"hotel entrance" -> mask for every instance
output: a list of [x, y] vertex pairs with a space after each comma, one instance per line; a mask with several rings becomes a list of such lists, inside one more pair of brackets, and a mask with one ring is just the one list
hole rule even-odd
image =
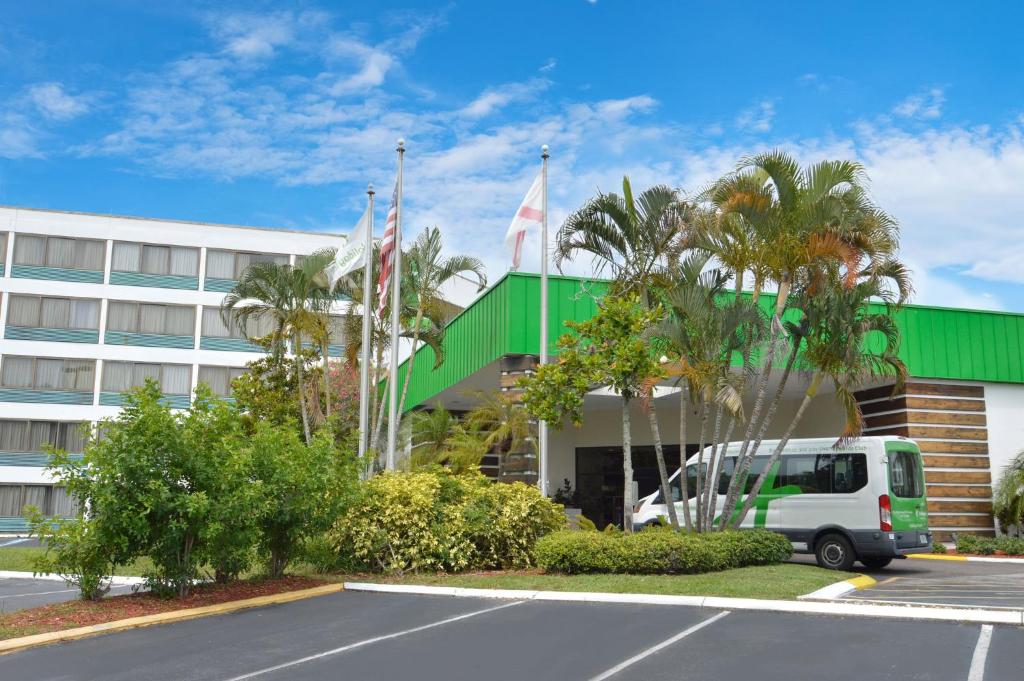
[[[576, 502], [582, 510], [583, 515], [594, 522], [598, 529], [602, 529], [609, 524], [622, 525], [623, 485], [624, 479], [622, 467], [622, 446], [576, 448]], [[634, 476], [638, 489], [637, 500], [659, 489], [659, 479], [654, 446], [633, 446], [632, 451]], [[663, 450], [669, 477], [680, 467], [679, 445], [664, 445]], [[687, 445], [687, 455], [697, 452], [698, 445]]]

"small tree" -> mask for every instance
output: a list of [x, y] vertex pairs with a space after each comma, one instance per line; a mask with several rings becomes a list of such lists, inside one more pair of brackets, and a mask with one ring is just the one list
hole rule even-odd
[[58, 574], [69, 584], [79, 588], [81, 598], [93, 601], [99, 601], [110, 589], [110, 579], [114, 572], [111, 552], [102, 540], [94, 524], [81, 512], [74, 518], [55, 518], [44, 516], [35, 507], [30, 507], [28, 517], [31, 534], [39, 537], [45, 547], [45, 554], [34, 559], [33, 568], [36, 574]]
[[294, 430], [259, 423], [246, 449], [251, 484], [259, 487], [259, 506], [254, 510], [258, 532], [257, 548], [267, 560], [267, 572], [272, 577], [280, 577], [304, 540], [329, 528], [343, 505], [346, 493], [354, 487], [357, 468], [355, 457], [351, 456], [339, 460], [332, 436], [324, 429], [316, 433], [311, 443], [307, 446]]
[[[660, 369], [651, 354], [645, 332], [661, 315], [660, 309], [644, 309], [636, 296], [620, 298], [608, 296], [602, 302], [596, 315], [586, 322], [568, 324], [578, 336], [566, 335], [558, 340], [558, 363], [539, 366], [536, 374], [523, 380], [525, 406], [533, 415], [558, 427], [566, 417], [578, 425], [581, 421], [584, 395], [597, 386], [607, 386], [620, 396], [622, 407], [624, 491], [623, 496], [623, 529], [632, 532], [633, 480], [630, 410], [633, 401], [645, 394], [645, 383], [658, 374]], [[665, 499], [672, 499], [663, 476], [662, 491]]]

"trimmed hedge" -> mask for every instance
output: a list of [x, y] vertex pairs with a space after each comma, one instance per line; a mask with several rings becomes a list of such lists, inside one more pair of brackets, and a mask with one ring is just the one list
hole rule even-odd
[[1024, 538], [1005, 536], [995, 538], [970, 535], [965, 534], [957, 537], [956, 549], [960, 553], [990, 555], [1000, 551], [1008, 555], [1024, 555]]
[[536, 545], [537, 564], [547, 571], [569, 574], [598, 573], [659, 574], [694, 574], [754, 565], [764, 565], [786, 561], [792, 554], [792, 545], [783, 535], [763, 530], [748, 530], [695, 534], [677, 532], [667, 528], [649, 528], [633, 534], [624, 534], [619, 532], [559, 531], [541, 538]]

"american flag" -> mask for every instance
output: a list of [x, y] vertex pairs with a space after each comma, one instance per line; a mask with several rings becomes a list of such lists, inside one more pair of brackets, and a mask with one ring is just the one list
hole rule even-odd
[[382, 317], [387, 298], [394, 261], [394, 251], [397, 222], [397, 184], [396, 184], [386, 218], [385, 230], [381, 245], [381, 265], [377, 289], [378, 299], [378, 316]]

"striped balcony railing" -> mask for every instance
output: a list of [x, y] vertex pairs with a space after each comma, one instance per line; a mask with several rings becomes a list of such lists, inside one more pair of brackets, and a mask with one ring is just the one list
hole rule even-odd
[[264, 349], [257, 345], [245, 339], [217, 337], [208, 337], [204, 336], [200, 338], [200, 349], [204, 350], [223, 351], [248, 352], [263, 353]]
[[12, 265], [11, 277], [16, 278], [54, 280], [81, 283], [103, 283], [103, 272], [99, 271], [24, 265]]
[[125, 272], [110, 272], [110, 284], [117, 285], [192, 290], [198, 290], [198, 277], [178, 275], [162, 275]]
[[29, 529], [27, 518], [18, 516], [12, 517], [6, 517], [0, 516], [0, 533], [9, 534], [25, 534]]
[[5, 265], [1, 263], [0, 264], [0, 277], [2, 277], [5, 273]]
[[234, 287], [237, 281], [233, 279], [209, 278], [209, 277], [204, 280], [204, 290], [208, 291], [223, 292], [229, 292]]
[[[328, 347], [328, 355], [332, 357], [342, 357], [345, 347], [342, 345], [331, 344]], [[315, 349], [314, 345], [310, 343], [303, 343], [303, 349], [308, 350]]]
[[[51, 461], [51, 455], [46, 453], [38, 452], [0, 452], [0, 466], [44, 467], [49, 465]], [[82, 459], [82, 454], [74, 454], [69, 457], [74, 461], [78, 461]]]
[[87, 343], [94, 344], [98, 343], [99, 330], [63, 329], [55, 329], [31, 327], [24, 327], [6, 326], [4, 335], [5, 339], [50, 342]]
[[108, 331], [104, 335], [104, 343], [108, 345], [122, 345], [148, 347], [194, 349], [194, 337], [190, 335], [186, 336]]
[[79, 405], [91, 405], [93, 401], [93, 392], [76, 391], [38, 390], [10, 388], [0, 388], [0, 402], [8, 402]]
[[[186, 395], [166, 395], [161, 398], [161, 403], [172, 408], [179, 409], [187, 409], [190, 404], [190, 396]], [[118, 407], [123, 406], [125, 393], [104, 391], [100, 393], [99, 404], [103, 406], [113, 406]]]

